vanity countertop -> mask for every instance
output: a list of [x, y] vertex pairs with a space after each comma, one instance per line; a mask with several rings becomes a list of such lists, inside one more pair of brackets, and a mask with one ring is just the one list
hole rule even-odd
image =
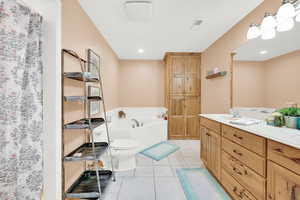
[[300, 150], [300, 131], [296, 129], [287, 128], [283, 127], [282, 128], [270, 126], [265, 123], [267, 122], [264, 121], [258, 124], [250, 125], [246, 126], [242, 125], [238, 125], [230, 123], [228, 118], [232, 116], [228, 114], [200, 114], [199, 116], [207, 118], [232, 127], [240, 129], [259, 136], [279, 142], [296, 148]]

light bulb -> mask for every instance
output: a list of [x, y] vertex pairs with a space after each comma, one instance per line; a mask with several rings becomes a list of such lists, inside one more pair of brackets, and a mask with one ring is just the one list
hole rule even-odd
[[261, 31], [258, 26], [259, 25], [253, 24], [251, 24], [248, 30], [247, 34], [247, 38], [248, 40], [256, 38], [260, 36], [261, 35]]
[[272, 39], [276, 36], [276, 32], [274, 28], [273, 29], [269, 29], [265, 30], [262, 31], [262, 36], [260, 37], [264, 40], [267, 40]]
[[278, 22], [277, 31], [279, 32], [283, 32], [291, 30], [294, 26], [294, 19], [292, 18], [287, 18], [289, 19], [282, 20]]
[[282, 4], [277, 13], [277, 19], [280, 21], [285, 19], [294, 17], [296, 14], [295, 7], [288, 1], [290, 0], [283, 0]]
[[265, 15], [261, 25], [261, 29], [264, 30], [275, 28], [277, 24], [277, 22], [273, 14], [271, 13], [265, 13]]

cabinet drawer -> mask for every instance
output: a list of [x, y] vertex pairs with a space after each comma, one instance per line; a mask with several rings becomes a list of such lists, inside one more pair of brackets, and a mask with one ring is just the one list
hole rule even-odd
[[231, 176], [223, 169], [222, 168], [221, 178], [221, 182], [224, 187], [234, 200], [258, 200], [249, 192], [241, 185]]
[[266, 154], [266, 139], [255, 135], [229, 126], [223, 125], [222, 128], [222, 135], [228, 139], [235, 142], [248, 149], [262, 156], [265, 156]]
[[266, 186], [265, 187], [266, 181], [266, 180], [252, 170], [241, 162], [239, 161], [235, 158], [227, 153], [223, 151], [222, 154], [222, 167], [242, 185], [246, 188], [258, 199], [264, 200], [265, 198]]
[[206, 126], [205, 127], [210, 129], [217, 133], [221, 133], [221, 124], [212, 120], [202, 117], [200, 119], [200, 123], [202, 126]]
[[300, 150], [271, 140], [268, 140], [268, 159], [273, 161], [291, 170], [300, 175]]
[[266, 176], [266, 159], [244, 148], [239, 145], [232, 142], [225, 138], [223, 138], [222, 141], [222, 147], [224, 150], [225, 151], [245, 164], [256, 172], [264, 177]]

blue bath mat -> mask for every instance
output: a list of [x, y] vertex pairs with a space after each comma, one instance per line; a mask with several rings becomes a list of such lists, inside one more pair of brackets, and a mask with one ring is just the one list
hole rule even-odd
[[178, 176], [180, 182], [185, 194], [187, 200], [232, 200], [219, 184], [205, 168], [184, 168], [182, 169], [177, 169], [176, 172]]
[[162, 142], [157, 144], [156, 144], [140, 152], [140, 153], [157, 161], [158, 161], [166, 157], [171, 154], [180, 149], [177, 145], [166, 142]]

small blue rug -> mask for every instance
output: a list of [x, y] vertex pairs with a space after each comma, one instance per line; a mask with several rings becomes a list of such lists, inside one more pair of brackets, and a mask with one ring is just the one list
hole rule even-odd
[[140, 153], [157, 161], [158, 161], [168, 156], [176, 151], [180, 149], [180, 147], [174, 144], [173, 144], [166, 142], [162, 142], [157, 144], [156, 144], [140, 152]]
[[187, 200], [232, 200], [229, 196], [223, 189], [220, 185], [213, 177], [205, 168], [185, 168], [181, 169], [177, 169], [176, 171], [179, 180], [183, 189]]

